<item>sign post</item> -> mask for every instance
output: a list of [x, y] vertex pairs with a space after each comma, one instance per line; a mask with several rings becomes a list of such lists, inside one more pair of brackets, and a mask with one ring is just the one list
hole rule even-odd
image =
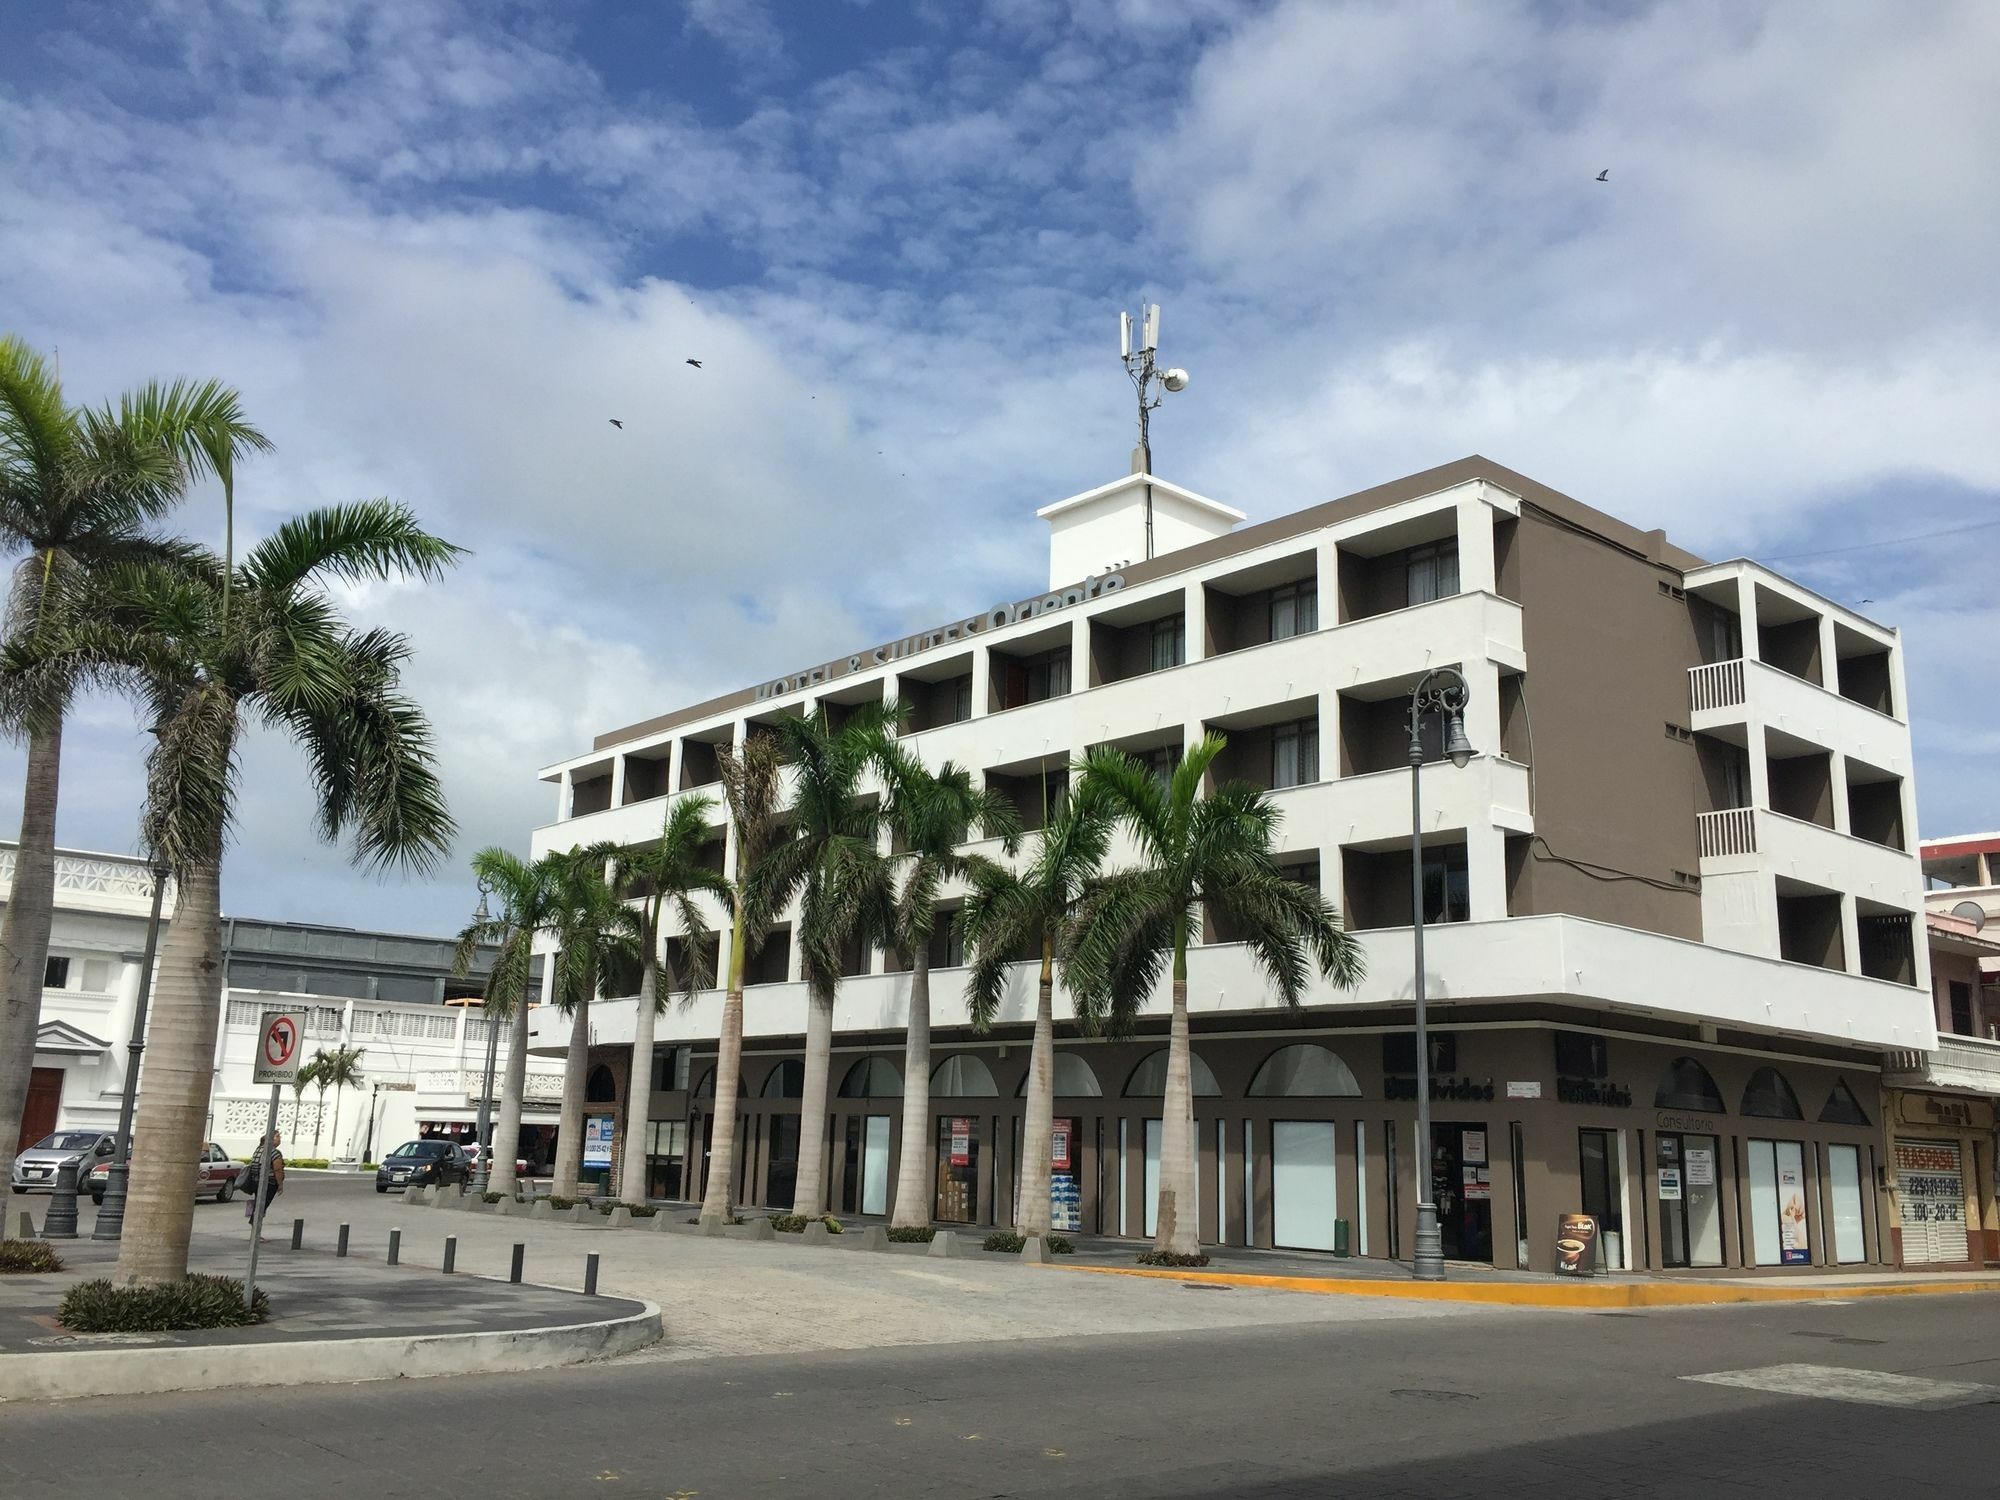
[[259, 1157], [252, 1157], [259, 1174], [253, 1190], [250, 1246], [245, 1281], [246, 1310], [254, 1308], [258, 1256], [265, 1211], [269, 1197], [281, 1087], [296, 1080], [301, 1069], [305, 1016], [303, 1012], [265, 1011], [261, 1018], [252, 1083], [271, 1085], [267, 1117]]

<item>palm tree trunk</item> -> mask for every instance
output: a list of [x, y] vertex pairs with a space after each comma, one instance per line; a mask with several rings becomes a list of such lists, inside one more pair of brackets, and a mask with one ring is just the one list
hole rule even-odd
[[589, 1023], [590, 996], [586, 993], [578, 999], [572, 1014], [572, 1030], [566, 1057], [564, 1088], [559, 1119], [557, 1151], [552, 1197], [577, 1198], [581, 1168], [584, 1126], [584, 1097], [588, 1075]]
[[[710, 1163], [700, 1217], [704, 1220], [731, 1218], [740, 1082], [740, 1066], [744, 1013], [742, 982], [746, 951], [745, 916], [740, 884], [734, 903], [727, 988], [720, 1030], [711, 1120]], [[700, 1150], [699, 1141], [689, 1142], [691, 1160]]]
[[647, 1198], [648, 1163], [646, 1145], [649, 1118], [658, 977], [657, 956], [650, 944], [642, 965], [628, 1083], [618, 1198], [629, 1203], [644, 1203]]
[[341, 1086], [336, 1084], [334, 1090], [336, 1100], [333, 1125], [329, 1135], [329, 1151], [335, 1153], [339, 1152], [338, 1126], [341, 1104]]
[[915, 950], [911, 972], [903, 1079], [903, 1105], [897, 1181], [891, 1223], [898, 1228], [922, 1228], [931, 1222], [932, 1194], [930, 1180], [930, 1079], [931, 1062], [930, 966], [928, 943], [920, 944]]
[[1191, 1062], [1184, 939], [1177, 937], [1173, 967], [1171, 1024], [1167, 1076], [1162, 1104], [1163, 1117], [1155, 1250], [1180, 1255], [1194, 1255], [1200, 1252], [1197, 1187], [1192, 1112]]
[[209, 859], [180, 875], [174, 919], [167, 930], [154, 991], [142, 1087], [138, 1097], [128, 1195], [116, 1280], [124, 1284], [174, 1281], [186, 1276], [194, 1202], [188, 1186], [194, 1180], [208, 1117], [223, 983], [219, 899], [220, 838], [216, 838]]
[[1025, 1102], [1019, 1202], [1015, 1205], [1015, 1226], [1021, 1234], [1048, 1234], [1051, 1216], [1051, 1165], [1053, 1102], [1053, 941], [1045, 938], [1038, 988], [1037, 1014], [1032, 1038], [1030, 1070]]
[[319, 1155], [319, 1148], [322, 1132], [322, 1124], [325, 1116], [324, 1099], [326, 1089], [322, 1086], [317, 1092], [314, 1136], [311, 1155], [316, 1159]]
[[29, 732], [25, 783], [19, 840], [9, 896], [0, 928], [0, 956], [5, 956], [4, 981], [0, 981], [0, 1143], [11, 1156], [24, 1114], [40, 1013], [54, 902], [55, 822], [58, 798], [62, 725], [59, 719], [50, 727]]
[[488, 1182], [488, 1191], [512, 1196], [517, 1188], [516, 1160], [518, 1155], [524, 1094], [530, 1006], [525, 992], [517, 1000], [510, 1021], [509, 1049], [502, 1075], [500, 1106], [490, 1145], [492, 1160]]
[[834, 995], [830, 990], [824, 997], [809, 992], [799, 1138], [799, 1151], [792, 1213], [813, 1216], [826, 1212], [824, 1167]]

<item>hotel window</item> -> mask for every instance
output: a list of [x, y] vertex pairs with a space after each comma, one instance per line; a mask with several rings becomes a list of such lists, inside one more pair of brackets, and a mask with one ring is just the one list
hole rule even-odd
[[1136, 757], [1152, 776], [1163, 784], [1169, 783], [1180, 760], [1180, 753], [1173, 746], [1163, 746], [1152, 750], [1140, 752]]
[[1459, 591], [1459, 559], [1456, 539], [1411, 549], [1407, 555], [1408, 604], [1414, 605], [1456, 595]]
[[62, 989], [67, 987], [71, 961], [68, 957], [51, 956], [46, 959], [45, 967], [44, 988], [53, 989]]
[[1269, 596], [1269, 637], [1273, 642], [1317, 630], [1317, 591], [1315, 579], [1275, 588]]
[[954, 680], [950, 686], [950, 702], [946, 722], [951, 723], [965, 722], [972, 717], [972, 677], [968, 674]]
[[1025, 666], [1025, 702], [1031, 703], [1066, 695], [1070, 692], [1070, 652], [1066, 646], [1031, 659]]
[[1961, 1036], [1975, 1035], [1972, 1008], [1972, 986], [1968, 983], [1957, 981], [1949, 981], [1950, 1024], [1952, 1033]]
[[1423, 886], [1426, 923], [1469, 921], [1469, 880], [1466, 848], [1463, 844], [1424, 850]]
[[1185, 660], [1185, 622], [1182, 614], [1153, 622], [1151, 630], [1151, 670], [1160, 670], [1181, 665]]
[[1279, 789], [1311, 783], [1319, 780], [1318, 753], [1318, 728], [1316, 719], [1305, 719], [1277, 726], [1272, 735], [1271, 787]]

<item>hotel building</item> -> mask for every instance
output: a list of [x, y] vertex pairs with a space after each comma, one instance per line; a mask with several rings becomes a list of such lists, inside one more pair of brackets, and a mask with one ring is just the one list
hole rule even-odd
[[[1105, 743], [1166, 765], [1209, 730], [1228, 738], [1218, 774], [1267, 788], [1282, 812], [1281, 861], [1335, 902], [1366, 953], [1367, 977], [1351, 992], [1318, 985], [1300, 1012], [1283, 1007], [1240, 945], [1211, 923], [1189, 961], [1203, 1240], [1227, 1244], [1409, 1256], [1420, 1171], [1431, 1172], [1448, 1256], [1547, 1271], [1561, 1213], [1595, 1214], [1611, 1268], [1797, 1268], [1894, 1262], [1881, 1090], [1884, 1061], [1936, 1047], [1899, 636], [1750, 560], [1710, 561], [1477, 456], [1262, 522], [1144, 473], [1048, 506], [1049, 591], [970, 612], [905, 639], [801, 663], [787, 676], [599, 735], [588, 752], [546, 769], [557, 820], [536, 832], [533, 851], [657, 838], [670, 798], [715, 795], [714, 860], [732, 859], [715, 754], [791, 714], [895, 700], [909, 709], [908, 744], [928, 762], [957, 761], [1012, 797], [1030, 831], [1077, 756]], [[899, 1076], [907, 978], [884, 952], [855, 952], [837, 998], [827, 1181], [835, 1213], [889, 1210], [904, 1088], [930, 1091], [932, 1217], [978, 1225], [1012, 1222], [1034, 980], [1025, 964], [991, 1033], [969, 1028], [956, 933], [943, 922], [933, 948], [934, 1076]], [[1164, 984], [1135, 1039], [1081, 1037], [1057, 993], [1057, 1219], [1083, 1232], [1140, 1237], [1153, 1229], [1167, 1001]], [[749, 972], [737, 1201], [789, 1208], [796, 1161], [805, 988], [783, 923]], [[721, 995], [660, 1016], [647, 1144], [656, 1194], [689, 1198], [701, 1190]], [[1415, 1141], [1408, 697], [1425, 670], [1447, 664], [1466, 677], [1470, 763], [1443, 760], [1441, 724], [1426, 722], [1421, 843], [1435, 1122], [1429, 1142]], [[618, 1116], [629, 1071], [633, 1005], [613, 998], [594, 1007], [590, 1111]], [[568, 1023], [542, 1016], [535, 1047], [559, 1052]]]

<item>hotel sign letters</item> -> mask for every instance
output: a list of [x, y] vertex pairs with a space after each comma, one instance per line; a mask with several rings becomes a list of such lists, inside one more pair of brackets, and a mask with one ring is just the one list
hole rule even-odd
[[968, 617], [933, 630], [906, 637], [851, 656], [758, 685], [755, 691], [756, 702], [807, 690], [838, 677], [889, 664], [984, 631], [993, 630], [1107, 595], [1124, 587], [1124, 575], [1115, 573], [1101, 576], [1092, 575], [1080, 583], [1020, 602], [999, 604], [985, 614]]

